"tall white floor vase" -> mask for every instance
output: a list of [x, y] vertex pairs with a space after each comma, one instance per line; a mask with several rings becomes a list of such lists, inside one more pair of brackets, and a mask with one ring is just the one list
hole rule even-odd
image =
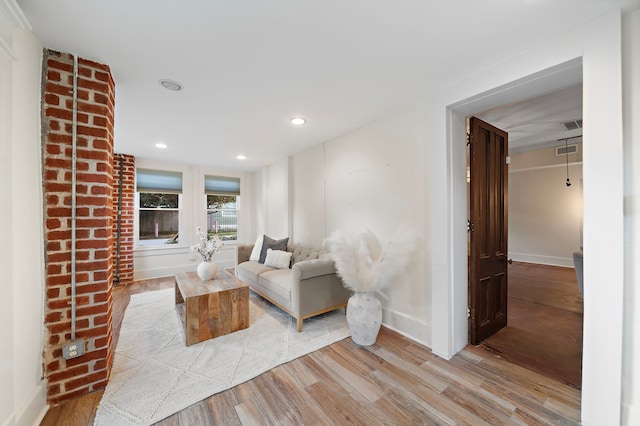
[[356, 292], [348, 299], [347, 314], [347, 321], [352, 339], [357, 344], [363, 346], [373, 345], [376, 341], [381, 326], [382, 316], [382, 311], [381, 304], [376, 297], [374, 292]]
[[197, 274], [201, 280], [206, 281], [213, 279], [217, 272], [218, 268], [217, 263], [213, 261], [202, 261], [197, 267]]

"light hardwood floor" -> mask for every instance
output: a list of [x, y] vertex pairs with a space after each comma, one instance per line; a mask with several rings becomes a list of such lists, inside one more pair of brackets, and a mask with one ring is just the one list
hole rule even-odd
[[[560, 424], [580, 424], [580, 391], [497, 357], [482, 347], [468, 347], [448, 361], [433, 355], [430, 349], [383, 327], [375, 346], [361, 347], [346, 339], [272, 370], [252, 380], [193, 405], [158, 423], [162, 425], [301, 425], [349, 424], [368, 425], [448, 424], [479, 425], [520, 424], [533, 425]], [[97, 392], [51, 408], [41, 425], [91, 425], [102, 393]], [[114, 291], [114, 328], [117, 338], [123, 313], [131, 294], [149, 290], [172, 287], [173, 278], [140, 282]]]

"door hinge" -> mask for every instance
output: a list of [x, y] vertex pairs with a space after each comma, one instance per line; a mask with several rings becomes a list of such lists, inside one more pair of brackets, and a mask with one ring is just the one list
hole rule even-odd
[[466, 141], [466, 145], [469, 146], [472, 142], [472, 140], [473, 138], [471, 133], [467, 133], [466, 135], [467, 137]]
[[467, 225], [467, 232], [473, 232], [474, 230], [474, 224], [473, 220], [469, 219], [468, 218]]
[[471, 318], [471, 310], [469, 306], [467, 309], [467, 318]]

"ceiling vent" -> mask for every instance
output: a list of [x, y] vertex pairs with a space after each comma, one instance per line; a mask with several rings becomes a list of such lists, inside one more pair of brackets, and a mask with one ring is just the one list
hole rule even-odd
[[567, 131], [574, 130], [582, 128], [582, 119], [577, 119], [579, 120], [574, 120], [562, 123], [562, 124]]
[[577, 153], [577, 149], [578, 145], [577, 144], [573, 144], [571, 145], [563, 146], [559, 146], [555, 148], [555, 155], [558, 156], [565, 156], [565, 155]]

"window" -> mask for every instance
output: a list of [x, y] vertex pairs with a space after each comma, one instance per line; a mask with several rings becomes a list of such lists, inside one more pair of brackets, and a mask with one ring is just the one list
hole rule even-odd
[[136, 174], [137, 182], [138, 230], [138, 246], [148, 246], [170, 244], [177, 244], [179, 240], [180, 218], [182, 183], [182, 173], [139, 169]]
[[139, 192], [139, 245], [177, 244], [179, 237], [179, 194]]
[[209, 235], [217, 234], [223, 241], [237, 241], [237, 222], [240, 198], [240, 183], [239, 179], [235, 178], [212, 176], [205, 176], [205, 190], [207, 214], [207, 229]]

